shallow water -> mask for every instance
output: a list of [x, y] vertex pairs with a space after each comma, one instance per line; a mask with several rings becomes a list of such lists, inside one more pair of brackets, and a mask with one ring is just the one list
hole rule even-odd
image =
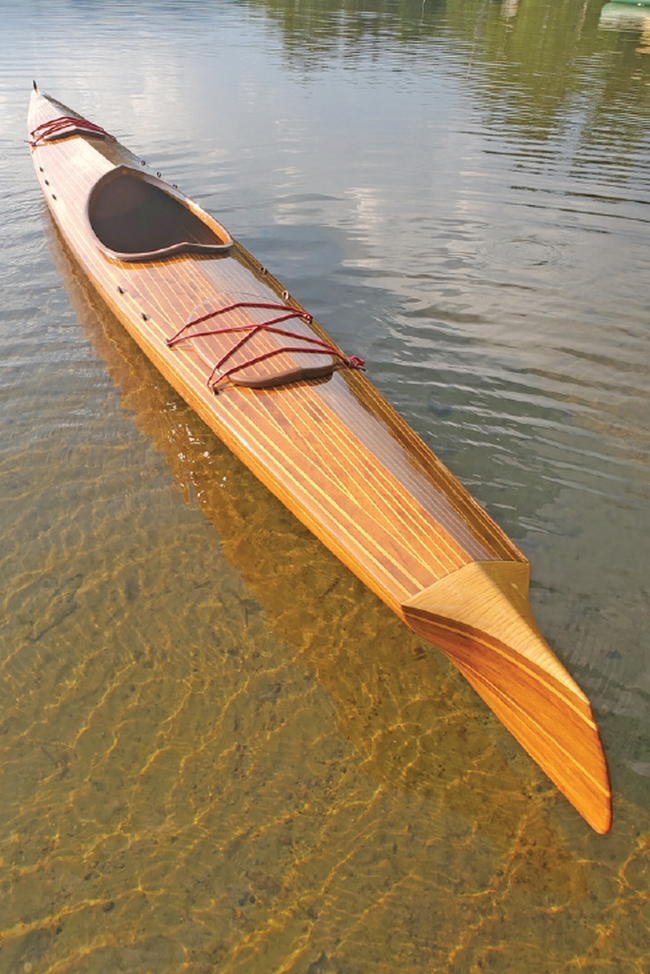
[[[0, 972], [291, 972], [295, 974], [365, 974], [369, 972], [650, 972], [650, 765], [648, 359], [650, 188], [650, 14], [582, 0], [450, 0], [446, 3], [139, 2], [43, 2], [0, 3], [0, 431]], [[534, 611], [551, 645], [594, 702], [616, 793], [614, 830], [604, 839], [591, 832], [442, 657], [411, 634], [270, 496], [170, 390], [79, 276], [46, 214], [23, 139], [31, 77], [44, 89], [103, 125], [217, 215], [306, 305], [344, 348], [365, 357], [374, 382], [532, 559]]]

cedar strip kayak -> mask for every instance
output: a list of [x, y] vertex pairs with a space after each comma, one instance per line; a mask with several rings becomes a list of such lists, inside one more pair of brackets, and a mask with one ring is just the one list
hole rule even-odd
[[361, 373], [362, 362], [338, 348], [308, 313], [262, 265], [200, 206], [155, 174], [100, 127], [41, 92], [33, 86], [27, 127], [35, 170], [50, 212], [83, 272], [146, 355], [202, 419], [252, 471], [331, 550], [412, 629], [441, 649], [590, 825], [601, 834], [611, 826], [611, 792], [606, 761], [589, 700], [555, 656], [537, 628], [528, 603], [530, 565], [522, 553]]

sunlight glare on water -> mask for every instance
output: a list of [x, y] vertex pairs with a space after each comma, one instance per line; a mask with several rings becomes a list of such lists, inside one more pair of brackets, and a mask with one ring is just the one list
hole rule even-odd
[[[644, 11], [590, 0], [458, 0], [352, 5], [282, 0], [0, 2], [0, 335], [0, 634], [0, 974], [213, 972], [311, 974], [591, 972], [647, 974], [650, 951], [650, 768], [648, 362], [650, 186], [650, 30]], [[315, 315], [342, 347], [365, 357], [371, 379], [532, 560], [532, 606], [549, 643], [592, 700], [611, 768], [616, 820], [607, 838], [594, 835], [440, 654], [407, 630], [244, 469], [165, 383], [82, 279], [46, 213], [24, 140], [31, 80], [104, 127], [216, 215]]]

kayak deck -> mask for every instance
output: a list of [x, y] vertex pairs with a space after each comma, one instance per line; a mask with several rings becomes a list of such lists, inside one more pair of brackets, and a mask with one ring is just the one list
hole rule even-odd
[[[441, 648], [595, 829], [607, 832], [611, 819], [611, 797], [605, 759], [589, 702], [543, 640], [528, 609], [529, 564], [522, 553], [358, 370], [358, 361], [342, 352], [271, 274], [194, 202], [142, 168], [137, 158], [103, 131], [84, 130], [84, 120], [54, 100], [33, 91], [29, 119], [34, 166], [53, 217], [86, 275], [152, 362], [204, 421], [291, 511], [411, 627]], [[53, 128], [56, 137], [39, 140], [38, 133]]]

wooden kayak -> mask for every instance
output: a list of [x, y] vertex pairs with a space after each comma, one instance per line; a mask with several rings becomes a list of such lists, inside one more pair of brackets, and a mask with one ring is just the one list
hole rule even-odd
[[363, 375], [360, 361], [343, 353], [285, 288], [212, 217], [175, 187], [162, 180], [104, 130], [33, 87], [28, 118], [29, 141], [37, 177], [54, 220], [84, 273], [136, 342], [175, 389], [223, 441], [302, 522], [416, 632], [431, 641], [448, 656], [526, 750], [595, 830], [604, 834], [611, 825], [611, 791], [604, 752], [589, 700], [551, 651], [535, 624], [528, 601], [530, 567], [526, 558]]

